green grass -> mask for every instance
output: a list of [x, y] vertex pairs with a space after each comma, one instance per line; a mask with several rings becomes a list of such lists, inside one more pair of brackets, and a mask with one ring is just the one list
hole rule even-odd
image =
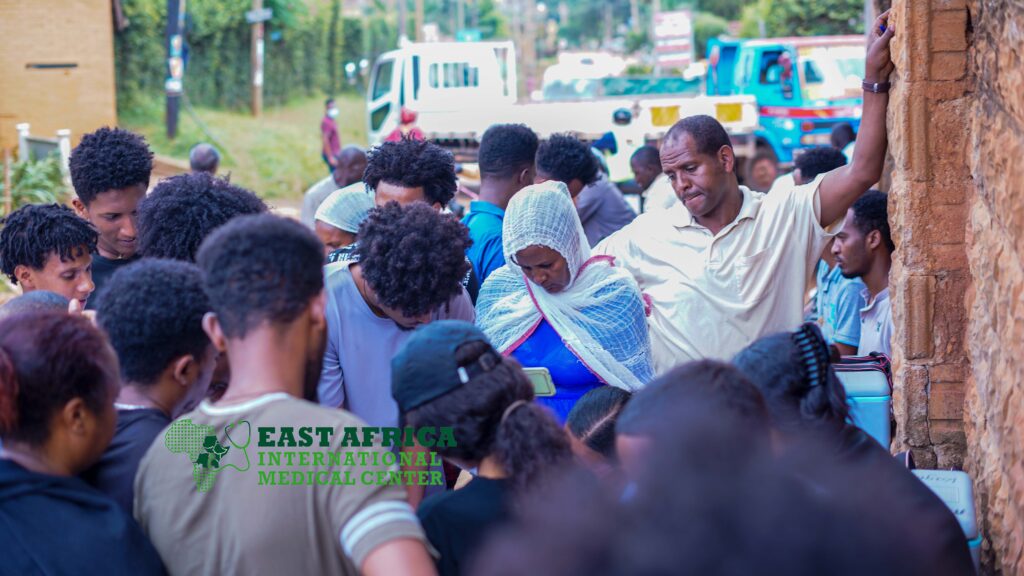
[[[192, 116], [182, 106], [177, 139], [167, 140], [164, 122], [164, 102], [160, 98], [120, 112], [120, 126], [144, 134], [156, 154], [187, 161], [188, 151], [194, 144], [204, 141], [213, 143], [223, 152], [219, 175], [230, 173], [233, 182], [252, 190], [265, 199], [289, 202], [298, 201], [309, 186], [327, 175], [326, 167], [321, 158], [319, 123], [323, 114], [323, 98], [316, 97], [296, 101], [282, 107], [265, 109], [262, 118], [256, 119], [246, 112], [196, 108], [195, 113], [213, 138], [206, 135]], [[351, 144], [366, 146], [365, 104], [362, 95], [348, 94], [334, 98], [341, 112], [338, 121], [343, 146]]]

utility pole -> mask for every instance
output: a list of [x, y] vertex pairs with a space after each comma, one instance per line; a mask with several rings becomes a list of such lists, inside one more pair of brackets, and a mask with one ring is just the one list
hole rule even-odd
[[417, 42], [424, 42], [424, 30], [423, 32], [424, 24], [424, 0], [415, 0], [415, 26], [414, 37]]
[[407, 4], [408, 0], [398, 0], [398, 28], [397, 41], [400, 48], [403, 38], [408, 38], [407, 33]]
[[184, 18], [186, 10], [186, 0], [167, 0], [167, 13], [168, 17], [166, 32], [168, 53], [165, 86], [166, 99], [165, 116], [166, 132], [168, 140], [173, 140], [177, 133], [180, 100], [183, 89], [184, 62], [183, 58], [184, 36]]
[[650, 34], [649, 36], [651, 44], [653, 47], [654, 62], [653, 69], [655, 75], [660, 74], [660, 65], [658, 60], [657, 43], [658, 38], [657, 33], [657, 24], [661, 10], [661, 5], [660, 0], [652, 0], [652, 10], [650, 26]]
[[252, 13], [257, 16], [250, 19], [252, 23], [251, 44], [251, 67], [252, 71], [251, 104], [252, 113], [254, 117], [261, 117], [263, 105], [263, 95], [262, 91], [264, 80], [264, 20], [260, 17], [263, 10], [263, 0], [253, 0], [252, 7]]
[[526, 74], [526, 89], [528, 94], [536, 88], [536, 17], [537, 13], [536, 0], [526, 0], [525, 5], [523, 19], [524, 30], [523, 49], [524, 70]]

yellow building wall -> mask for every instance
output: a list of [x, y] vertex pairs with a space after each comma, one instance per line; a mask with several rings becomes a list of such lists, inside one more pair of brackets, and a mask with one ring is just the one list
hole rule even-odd
[[[53, 138], [57, 129], [71, 129], [72, 146], [85, 134], [105, 125], [115, 125], [117, 120], [115, 86], [112, 6], [110, 0], [0, 0], [0, 148], [15, 149], [17, 145], [16, 123], [30, 122], [32, 135]], [[75, 64], [73, 68], [32, 68], [36, 64]]]

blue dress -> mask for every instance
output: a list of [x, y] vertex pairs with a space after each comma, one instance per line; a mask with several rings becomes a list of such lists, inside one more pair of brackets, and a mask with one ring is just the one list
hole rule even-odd
[[599, 378], [584, 365], [566, 346], [559, 335], [547, 321], [542, 319], [538, 327], [511, 355], [526, 368], [543, 367], [548, 369], [554, 383], [556, 392], [554, 396], [537, 398], [537, 402], [553, 411], [560, 424], [564, 424], [569, 412], [578, 400], [589, 391], [603, 385]]

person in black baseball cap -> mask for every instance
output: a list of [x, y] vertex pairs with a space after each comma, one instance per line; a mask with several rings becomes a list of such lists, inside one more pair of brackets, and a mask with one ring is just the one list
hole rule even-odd
[[497, 353], [480, 330], [468, 322], [442, 319], [418, 328], [392, 361], [392, 393], [398, 405], [403, 425], [409, 427], [451, 427], [456, 445], [436, 448], [438, 454], [465, 469], [477, 468], [477, 476], [462, 489], [429, 497], [419, 506], [418, 515], [432, 545], [439, 551], [438, 570], [442, 576], [468, 571], [467, 562], [489, 532], [509, 519], [511, 496], [538, 483], [548, 474], [570, 464], [572, 456], [568, 437], [545, 408], [533, 402], [533, 386], [517, 362]]

